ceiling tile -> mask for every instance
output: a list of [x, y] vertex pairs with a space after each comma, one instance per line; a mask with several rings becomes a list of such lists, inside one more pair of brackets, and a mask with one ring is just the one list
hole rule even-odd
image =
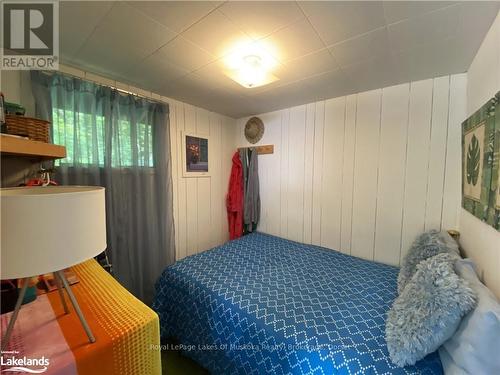
[[303, 79], [310, 76], [316, 75], [320, 73], [337, 69], [338, 65], [327, 49], [324, 49], [304, 56], [297, 59], [291, 60], [281, 66], [276, 70], [275, 75], [280, 79], [281, 83], [286, 82], [291, 82]]
[[451, 74], [456, 73], [461, 73], [467, 70], [469, 64], [465, 61], [463, 53], [460, 48], [463, 41], [453, 37], [448, 39], [440, 40], [426, 44], [421, 45], [413, 49], [398, 52], [395, 56], [395, 60], [398, 64], [406, 81], [411, 81]]
[[109, 38], [93, 38], [87, 42], [72, 60], [76, 64], [78, 64], [92, 72], [105, 74], [114, 73], [118, 74], [126, 72], [139, 63], [144, 57], [144, 52], [135, 48], [124, 39], [119, 39], [113, 40]]
[[342, 2], [316, 1], [306, 2], [299, 2], [307, 16], [326, 44], [330, 45], [363, 33], [385, 26], [385, 20], [382, 2], [375, 1], [371, 2], [363, 1]]
[[271, 53], [278, 61], [283, 62], [303, 56], [317, 50], [324, 48], [324, 45], [306, 18], [304, 18], [272, 34], [268, 37], [264, 39], [264, 43], [270, 45], [269, 53]]
[[155, 54], [142, 61], [132, 69], [126, 73], [126, 76], [131, 82], [139, 84], [143, 87], [150, 87], [151, 90], [157, 90], [169, 83], [189, 74], [188, 70], [177, 66], [169, 62], [168, 60], [160, 58]]
[[[477, 3], [471, 2], [464, 2], [460, 3], [460, 18], [459, 27], [457, 33], [457, 37], [466, 40], [470, 42], [475, 41], [475, 45], [479, 48], [480, 43], [484, 38], [495, 18], [500, 10], [500, 1], [493, 2], [481, 2], [481, 6], [478, 6]], [[464, 46], [463, 49], [469, 49]], [[477, 48], [473, 51], [476, 52]]]
[[307, 92], [309, 93], [309, 102], [331, 98], [349, 94], [357, 92], [357, 87], [353, 81], [347, 76], [343, 70], [338, 69], [332, 71], [326, 72], [312, 77], [306, 78], [303, 82]]
[[304, 81], [299, 81], [293, 83], [260, 93], [252, 95], [249, 95], [253, 100], [255, 104], [259, 109], [258, 113], [268, 112], [277, 109], [308, 103], [314, 101], [310, 99], [311, 95], [310, 88], [305, 85]]
[[406, 19], [416, 17], [425, 13], [429, 12], [455, 4], [457, 2], [447, 1], [385, 1], [383, 5], [386, 20], [388, 24], [400, 21]]
[[336, 60], [341, 66], [345, 66], [351, 64], [371, 58], [387, 55], [391, 53], [391, 47], [388, 34], [387, 29], [383, 27], [357, 37], [352, 38], [334, 45], [329, 48]]
[[238, 95], [224, 89], [219, 88], [215, 87], [211, 92], [211, 96], [204, 98], [204, 104], [205, 108], [210, 108], [211, 111], [214, 111], [219, 113], [223, 113], [230, 116], [230, 117], [237, 118], [244, 116], [244, 115], [248, 109], [247, 105], [252, 101], [248, 98], [242, 95]]
[[213, 87], [217, 86], [230, 90], [235, 93], [243, 93], [248, 90], [248, 89], [240, 85], [223, 73], [225, 68], [221, 60], [219, 60], [202, 67], [194, 72], [193, 71], [193, 76], [197, 77], [205, 82], [208, 86]]
[[219, 58], [229, 53], [237, 43], [251, 43], [253, 40], [237, 28], [237, 26], [222, 13], [216, 10], [184, 32], [182, 36], [199, 46], [213, 55]]
[[460, 24], [456, 37], [457, 42], [455, 45], [460, 54], [457, 58], [462, 60], [462, 63], [466, 66], [466, 70], [468, 70], [481, 44], [495, 19], [498, 15], [500, 11], [500, 2], [497, 1], [493, 2], [482, 2], [480, 7], [477, 3], [465, 2], [460, 4], [461, 9]]
[[220, 4], [220, 2], [204, 1], [134, 1], [128, 3], [153, 19], [161, 23], [171, 29], [177, 32], [180, 32], [192, 25], [208, 14]]
[[253, 1], [251, 2], [239, 1], [233, 2], [226, 2], [220, 9], [225, 15], [237, 24], [239, 28], [252, 38], [257, 39], [264, 37], [281, 28], [303, 17], [303, 13], [295, 2], [287, 1]]
[[71, 59], [97, 26], [113, 5], [113, 1], [103, 1], [99, 2], [61, 2], [59, 10], [60, 28], [60, 51], [61, 55], [64, 59], [71, 60]]
[[367, 91], [368, 90], [390, 86], [406, 81], [401, 75], [399, 66], [395, 61], [392, 55], [386, 55], [386, 56], [370, 59], [341, 68], [355, 87], [357, 92]]
[[[151, 20], [140, 12], [124, 3], [116, 3], [108, 14], [102, 20], [83, 47], [83, 49], [91, 47], [94, 45], [108, 46], [112, 49], [123, 48], [123, 53], [126, 54], [128, 50], [141, 53], [145, 57], [175, 37], [177, 34], [159, 23]], [[109, 54], [114, 53], [110, 50]]]
[[197, 69], [214, 61], [214, 57], [193, 43], [182, 37], [179, 36], [155, 52], [151, 57], [153, 57], [157, 60], [164, 60], [169, 62], [188, 71], [192, 71]]
[[449, 7], [444, 8], [409, 19], [392, 24], [388, 26], [390, 40], [395, 50], [403, 50], [411, 48], [420, 44], [424, 44], [430, 41], [443, 40], [447, 38], [455, 36], [458, 29], [460, 18], [460, 5], [454, 5]]
[[217, 86], [207, 85], [205, 81], [193, 73], [177, 81], [168, 84], [162, 88], [160, 93], [166, 96], [219, 113], [227, 115], [236, 118], [243, 115], [242, 109], [245, 107], [245, 103], [249, 99]]
[[187, 75], [175, 81], [167, 83], [159, 92], [162, 95], [170, 97], [187, 103], [204, 107], [203, 102], [207, 97], [210, 97], [212, 91], [211, 88], [192, 75]]

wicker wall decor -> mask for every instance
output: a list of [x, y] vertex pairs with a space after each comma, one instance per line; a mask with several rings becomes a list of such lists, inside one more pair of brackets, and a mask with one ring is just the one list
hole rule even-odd
[[244, 134], [246, 138], [249, 143], [254, 144], [258, 142], [262, 137], [264, 133], [264, 125], [261, 119], [257, 117], [251, 117], [247, 122], [245, 126], [244, 133]]

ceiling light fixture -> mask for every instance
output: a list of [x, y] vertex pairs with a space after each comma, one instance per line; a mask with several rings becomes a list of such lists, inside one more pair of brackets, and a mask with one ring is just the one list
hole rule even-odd
[[263, 45], [257, 42], [249, 44], [245, 44], [235, 47], [231, 53], [227, 55], [224, 61], [226, 67], [225, 74], [232, 79], [241, 85], [247, 88], [253, 88], [269, 84], [279, 79], [271, 73], [278, 64], [277, 60], [267, 52]]

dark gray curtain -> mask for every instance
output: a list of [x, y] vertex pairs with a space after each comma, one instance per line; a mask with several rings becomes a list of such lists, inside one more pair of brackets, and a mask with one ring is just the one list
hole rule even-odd
[[56, 163], [56, 180], [63, 185], [98, 185], [106, 187], [106, 204], [108, 249], [116, 278], [137, 297], [147, 303], [152, 300], [154, 283], [164, 268], [175, 261], [172, 189], [169, 130], [169, 110], [168, 105], [120, 92], [115, 89], [58, 73], [33, 71], [31, 75], [33, 92], [35, 99], [37, 116], [51, 121], [53, 142], [67, 147], [67, 158]]

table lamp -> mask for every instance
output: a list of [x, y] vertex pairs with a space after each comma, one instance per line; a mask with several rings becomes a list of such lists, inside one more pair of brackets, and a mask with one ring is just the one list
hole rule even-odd
[[24, 298], [30, 277], [53, 272], [54, 277], [65, 313], [69, 313], [64, 296], [63, 287], [66, 292], [74, 308], [91, 343], [95, 342], [95, 338], [81, 310], [62, 270], [92, 258], [106, 249], [105, 191], [104, 187], [76, 186], [53, 186], [49, 187], [0, 188], [1, 221], [1, 279], [23, 279], [23, 284], [1, 345], [3, 350], [7, 345]]

